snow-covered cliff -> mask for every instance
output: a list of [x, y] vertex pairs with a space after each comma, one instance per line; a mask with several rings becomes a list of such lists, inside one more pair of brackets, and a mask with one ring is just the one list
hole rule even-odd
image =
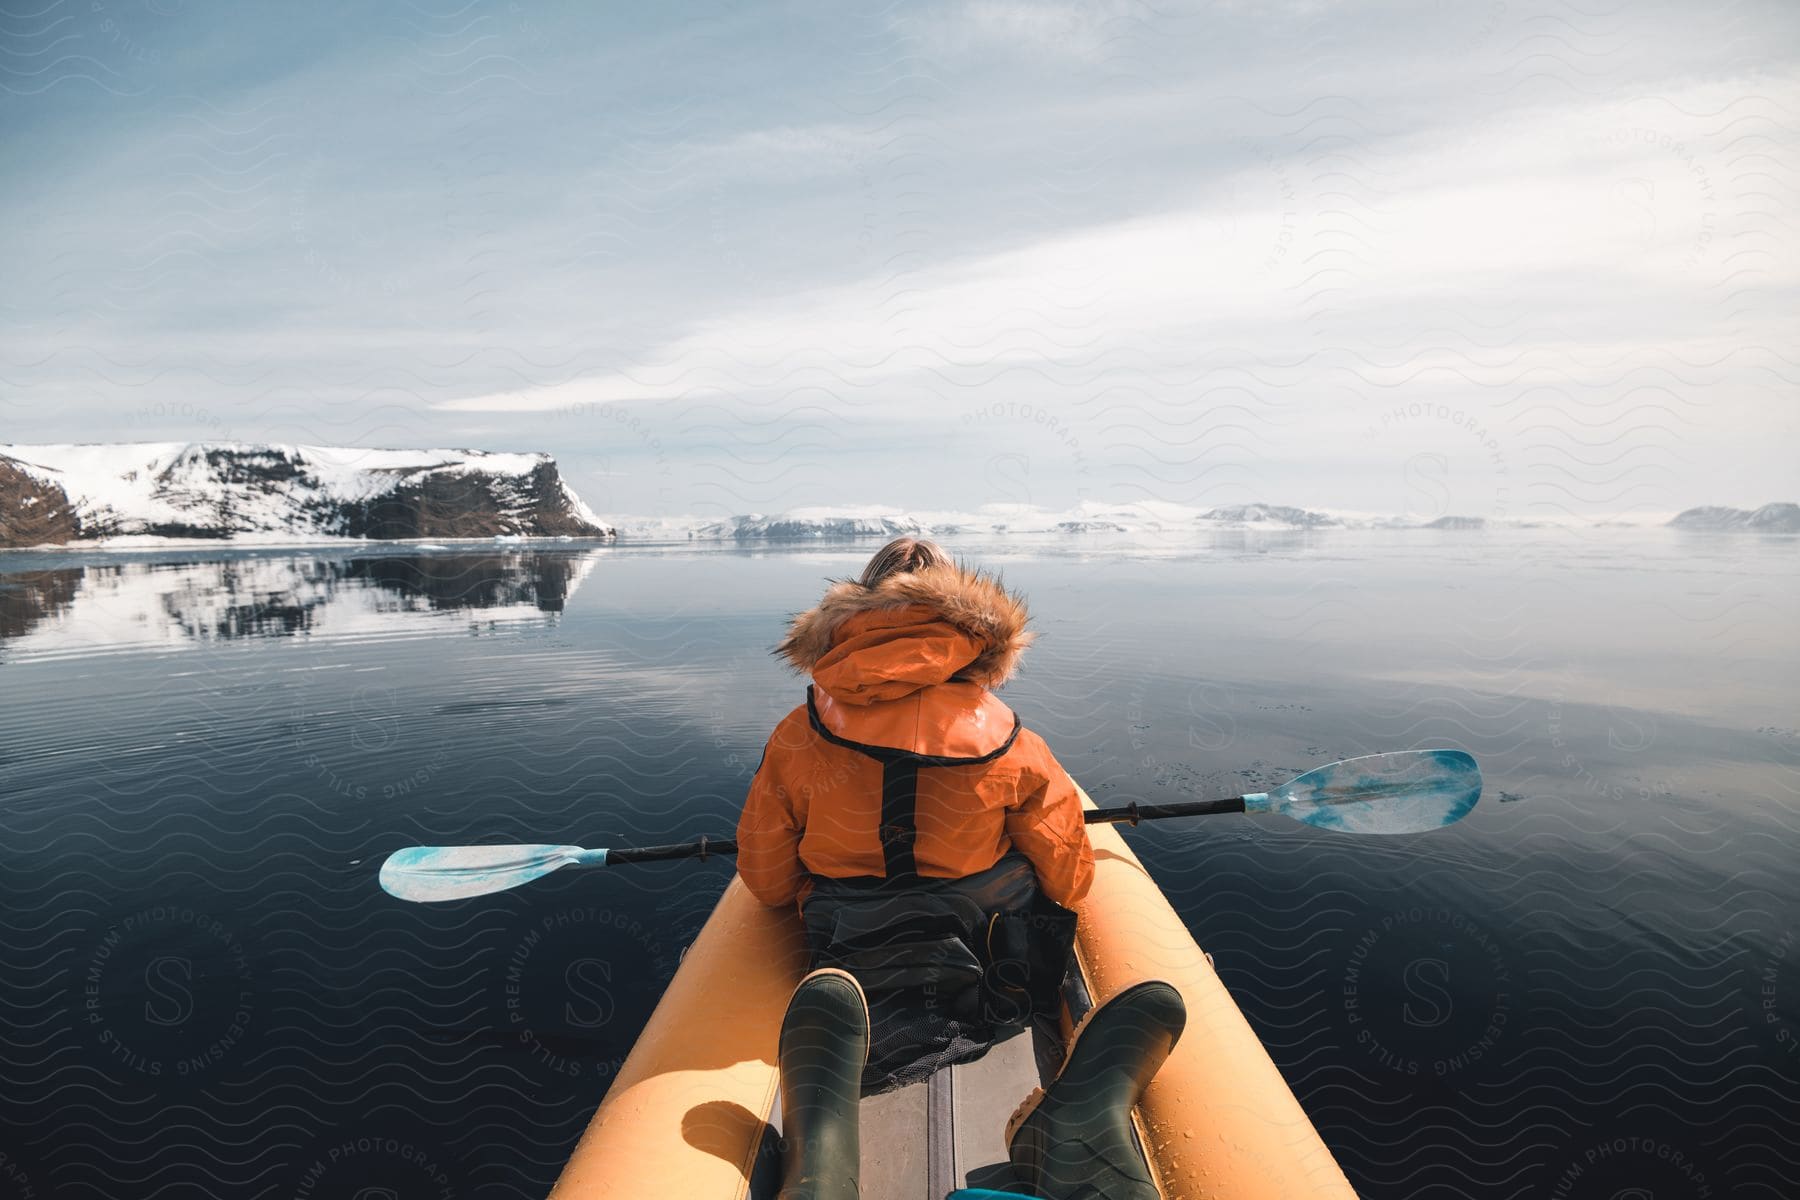
[[36, 545], [136, 535], [269, 541], [339, 537], [377, 539], [524, 536], [613, 537], [617, 530], [591, 512], [560, 477], [554, 460], [546, 454], [510, 454], [463, 450], [391, 450], [223, 443], [140, 443], [136, 444], [0, 445], [0, 546]]

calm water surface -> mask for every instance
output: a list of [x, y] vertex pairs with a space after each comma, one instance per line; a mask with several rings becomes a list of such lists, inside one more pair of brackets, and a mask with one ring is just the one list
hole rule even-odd
[[[403, 906], [375, 887], [380, 858], [402, 844], [507, 841], [631, 844], [728, 833], [767, 734], [804, 690], [768, 653], [787, 617], [862, 564], [873, 545], [787, 547], [0, 554], [0, 1196], [536, 1197], [546, 1190], [724, 884], [729, 864], [688, 862], [559, 877], [511, 894], [446, 906]], [[948, 543], [1028, 593], [1041, 636], [1005, 697], [1102, 803], [1237, 794], [1336, 758], [1390, 749], [1456, 745], [1477, 754], [1489, 782], [1480, 808], [1461, 826], [1417, 838], [1354, 838], [1239, 816], [1127, 832], [1218, 969], [1363, 1196], [1791, 1197], [1800, 1174], [1800, 624], [1800, 540], [1615, 532], [1231, 534], [1176, 542], [1102, 537]]]

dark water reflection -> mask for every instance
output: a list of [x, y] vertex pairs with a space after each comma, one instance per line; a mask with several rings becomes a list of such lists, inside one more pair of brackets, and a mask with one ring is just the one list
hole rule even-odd
[[[372, 880], [381, 856], [404, 843], [491, 840], [630, 844], [727, 831], [768, 732], [801, 690], [767, 653], [786, 619], [871, 549], [808, 545], [747, 551], [524, 550], [0, 556], [0, 1179], [25, 1178], [36, 1195], [431, 1196], [542, 1195], [728, 876], [727, 865], [679, 863], [563, 878], [485, 901], [431, 908], [389, 902]], [[1041, 638], [1007, 697], [1097, 799], [1154, 801], [1244, 791], [1340, 756], [1450, 744], [1474, 751], [1488, 776], [1487, 798], [1462, 826], [1418, 838], [1356, 839], [1241, 817], [1129, 833], [1365, 1196], [1785, 1196], [1800, 1097], [1800, 750], [1793, 540], [1335, 534], [1162, 544], [1098, 538], [960, 544], [1030, 594]]]
[[90, 604], [140, 604], [155, 596], [157, 610], [138, 613], [140, 620], [163, 627], [145, 633], [180, 634], [198, 640], [292, 635], [319, 631], [318, 620], [327, 604], [351, 602], [379, 612], [438, 612], [498, 608], [560, 612], [586, 562], [573, 553], [516, 552], [384, 553], [344, 559], [297, 559], [285, 557], [217, 557], [204, 562], [112, 561], [0, 574], [0, 639], [21, 639], [47, 620], [68, 615], [77, 594], [87, 594]]
[[84, 574], [83, 567], [67, 567], [58, 569], [22, 572], [0, 577], [0, 639], [20, 638], [46, 618], [66, 611], [74, 598]]

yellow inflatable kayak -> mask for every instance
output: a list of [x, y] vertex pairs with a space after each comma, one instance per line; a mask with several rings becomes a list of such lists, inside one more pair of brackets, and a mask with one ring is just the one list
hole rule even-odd
[[[797, 914], [763, 907], [735, 877], [687, 954], [552, 1191], [552, 1200], [677, 1196], [699, 1200], [750, 1200], [772, 1194], [779, 1177], [776, 1048], [781, 1018], [807, 963]], [[1167, 1200], [1281, 1200], [1355, 1196], [1340, 1169], [1200, 948], [1138, 860], [1111, 826], [1088, 826], [1097, 864], [1095, 884], [1081, 906], [1070, 1008], [1104, 1000], [1140, 979], [1163, 978], [1180, 989], [1188, 1011], [1186, 1029], [1136, 1111], [1139, 1131]], [[863, 1200], [939, 1200], [955, 1187], [1005, 1188], [1010, 1181], [1002, 1125], [1024, 1095], [1055, 1073], [1061, 1053], [1040, 1028], [1018, 1034], [976, 1061], [941, 1070], [928, 1080], [862, 1101]]]

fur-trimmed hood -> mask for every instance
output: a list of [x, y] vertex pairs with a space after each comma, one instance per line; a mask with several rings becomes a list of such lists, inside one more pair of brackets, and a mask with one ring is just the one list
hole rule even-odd
[[865, 613], [886, 613], [921, 605], [933, 611], [923, 619], [940, 621], [967, 636], [977, 654], [949, 678], [997, 689], [1015, 675], [1024, 652], [1037, 635], [1026, 629], [1030, 613], [1023, 597], [1006, 589], [997, 576], [959, 564], [941, 564], [888, 576], [871, 589], [854, 580], [833, 581], [818, 605], [793, 617], [788, 632], [772, 652], [785, 658], [796, 672], [809, 675], [840, 641], [846, 622]]

